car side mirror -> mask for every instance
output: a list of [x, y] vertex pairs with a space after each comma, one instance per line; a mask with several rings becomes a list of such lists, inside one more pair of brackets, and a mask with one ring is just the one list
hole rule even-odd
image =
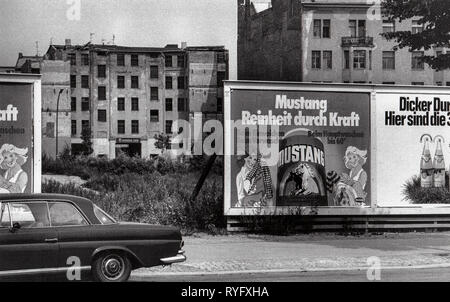
[[21, 226], [19, 222], [14, 222], [12, 227], [10, 227], [10, 232], [14, 233], [15, 232], [21, 228]]

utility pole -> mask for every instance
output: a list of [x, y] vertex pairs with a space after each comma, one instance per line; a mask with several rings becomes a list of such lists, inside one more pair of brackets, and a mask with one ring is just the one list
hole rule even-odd
[[55, 151], [55, 159], [58, 158], [58, 131], [59, 113], [59, 105], [60, 97], [64, 89], [60, 89], [57, 99], [56, 110], [56, 121], [55, 126], [56, 130], [55, 139], [55, 146], [56, 144]]
[[40, 56], [39, 55], [39, 41], [35, 41], [36, 47], [36, 57]]

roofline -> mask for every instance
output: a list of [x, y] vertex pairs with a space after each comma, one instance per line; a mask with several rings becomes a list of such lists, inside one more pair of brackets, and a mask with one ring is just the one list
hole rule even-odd
[[66, 49], [88, 48], [85, 50], [102, 51], [106, 51], [114, 53], [121, 52], [151, 53], [175, 52], [182, 52], [185, 50], [180, 48], [162, 47], [148, 47], [132, 46], [110, 45], [95, 44], [75, 45], [60, 45], [54, 44], [49, 46], [49, 50], [51, 46], [58, 49], [68, 48]]
[[[326, 83], [304, 82], [274, 81], [264, 81], [242, 80], [225, 80], [224, 82], [226, 87], [233, 89], [246, 89], [249, 87], [266, 90], [281, 89], [287, 88], [291, 90], [294, 88], [310, 88], [314, 89], [321, 88], [328, 88], [332, 90], [334, 88], [338, 89], [349, 88], [356, 90], [364, 90], [368, 91], [376, 89], [379, 91], [394, 90], [398, 91], [399, 90], [412, 91], [421, 90], [425, 93], [432, 93], [444, 91], [449, 93], [449, 86], [419, 85], [394, 85], [390, 84], [348, 83]], [[347, 91], [352, 92], [352, 89]]]
[[373, 6], [380, 7], [380, 5], [364, 2], [362, 1], [359, 3], [346, 2], [342, 3], [319, 3], [315, 2], [301, 3], [301, 5], [305, 8], [368, 8]]

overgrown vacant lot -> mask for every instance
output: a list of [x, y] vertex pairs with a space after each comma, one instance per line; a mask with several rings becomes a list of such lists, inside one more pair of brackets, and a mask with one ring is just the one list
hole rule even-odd
[[79, 176], [87, 181], [82, 187], [71, 184], [61, 184], [55, 181], [48, 181], [43, 184], [43, 192], [70, 194], [89, 198], [120, 221], [127, 221], [157, 224], [168, 224], [178, 226], [186, 233], [194, 231], [206, 231], [215, 233], [225, 227], [225, 221], [223, 215], [223, 183], [220, 162], [214, 167], [195, 201], [190, 198], [201, 172], [204, 160], [200, 159], [189, 160], [181, 163], [161, 158], [154, 160], [147, 160], [123, 157], [113, 160], [81, 157], [52, 160], [44, 158], [43, 163], [43, 169], [44, 173]]

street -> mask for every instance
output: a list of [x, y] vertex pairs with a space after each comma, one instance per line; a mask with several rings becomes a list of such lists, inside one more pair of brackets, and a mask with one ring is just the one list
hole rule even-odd
[[[380, 279], [380, 281], [450, 281], [450, 231], [441, 233], [388, 233], [381, 235], [346, 236], [335, 234], [318, 234], [282, 236], [239, 234], [215, 236], [203, 234], [184, 236], [187, 261], [164, 267], [141, 268], [133, 271], [130, 280], [136, 282], [206, 282], [210, 281], [225, 282], [320, 282], [324, 281], [363, 282]], [[34, 276], [25, 281], [66, 281], [65, 274], [58, 276]], [[82, 276], [82, 281], [90, 281], [89, 273]], [[15, 277], [9, 281], [16, 281], [23, 279]], [[371, 276], [371, 280], [367, 276]]]

